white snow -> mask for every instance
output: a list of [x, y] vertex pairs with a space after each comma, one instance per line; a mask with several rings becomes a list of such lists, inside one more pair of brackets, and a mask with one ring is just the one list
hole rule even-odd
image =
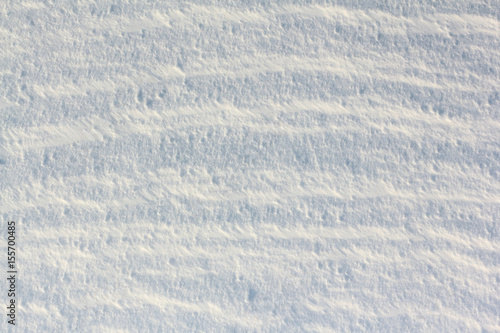
[[[494, 1], [344, 1], [177, 1], [7, 0], [0, 4], [0, 203], [2, 249], [6, 252], [7, 221], [17, 221], [18, 301], [16, 328], [3, 321], [1, 331], [51, 332], [500, 332], [500, 5]], [[6, 273], [7, 255], [0, 262]], [[2, 303], [8, 304], [4, 285]]]

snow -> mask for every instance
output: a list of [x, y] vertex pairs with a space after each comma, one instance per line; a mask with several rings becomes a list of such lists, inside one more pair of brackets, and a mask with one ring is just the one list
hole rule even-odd
[[[0, 204], [2, 233], [7, 234], [7, 221], [17, 221], [18, 290], [17, 327], [2, 322], [2, 330], [26, 332], [448, 332], [500, 332], [500, 5], [494, 1], [319, 1], [285, 0], [277, 2], [185, 1], [4, 0], [0, 5]], [[7, 305], [6, 284], [2, 303]]]

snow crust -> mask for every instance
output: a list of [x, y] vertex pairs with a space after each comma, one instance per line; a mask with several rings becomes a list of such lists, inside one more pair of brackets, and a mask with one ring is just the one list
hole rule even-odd
[[3, 233], [9, 220], [18, 221], [19, 303], [17, 332], [500, 332], [500, 4], [495, 1], [385, 1], [379, 0], [339, 1], [68, 1], [3, 0], [0, 4], [0, 211]]

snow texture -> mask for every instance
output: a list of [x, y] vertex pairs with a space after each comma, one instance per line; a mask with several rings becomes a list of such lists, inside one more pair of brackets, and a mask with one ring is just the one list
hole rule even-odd
[[[6, 221], [18, 221], [19, 291], [18, 326], [7, 325], [5, 313], [1, 330], [25, 332], [500, 332], [500, 3], [494, 0], [448, 1], [418, 0], [259, 1], [43, 0], [2, 0], [0, 6], [0, 195], [1, 235], [6, 235]], [[7, 304], [4, 282], [2, 303]], [[0, 247], [6, 252], [5, 236]]]

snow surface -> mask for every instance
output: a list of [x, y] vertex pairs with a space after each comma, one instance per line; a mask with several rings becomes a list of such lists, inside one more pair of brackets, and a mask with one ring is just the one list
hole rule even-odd
[[[14, 329], [4, 321], [1, 329], [23, 332], [325, 332], [369, 331], [388, 332], [500, 332], [500, 4], [496, 1], [368, 0], [346, 1], [276, 1], [2, 0], [0, 6], [0, 195], [1, 233], [6, 235], [6, 221], [18, 221], [19, 298], [18, 324]], [[7, 304], [6, 284], [2, 285], [2, 304]]]

